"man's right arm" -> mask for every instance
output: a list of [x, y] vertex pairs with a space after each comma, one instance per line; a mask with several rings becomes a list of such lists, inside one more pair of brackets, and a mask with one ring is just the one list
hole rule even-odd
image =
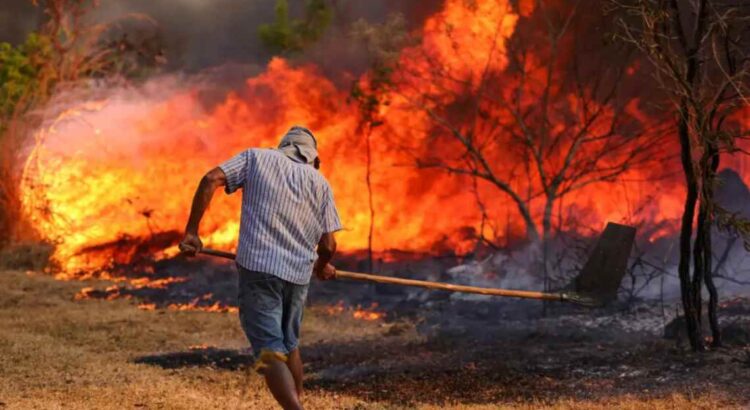
[[336, 275], [336, 270], [334, 266], [330, 264], [330, 262], [335, 254], [337, 245], [333, 232], [329, 233], [324, 233], [321, 237], [318, 243], [317, 250], [318, 258], [315, 263], [314, 272], [317, 278], [321, 280], [325, 280], [334, 279]]
[[193, 198], [190, 215], [185, 231], [185, 235], [179, 246], [181, 251], [190, 255], [194, 255], [201, 251], [202, 243], [198, 234], [198, 230], [200, 222], [213, 197], [215, 190], [221, 186], [225, 186], [227, 181], [226, 176], [222, 169], [217, 167], [208, 172], [201, 180]]
[[190, 215], [186, 228], [184, 238], [181, 242], [179, 247], [182, 252], [190, 255], [194, 255], [202, 250], [202, 243], [198, 235], [199, 227], [200, 222], [211, 201], [216, 189], [223, 186], [228, 195], [242, 187], [245, 181], [248, 168], [248, 159], [250, 155], [250, 150], [246, 150], [236, 155], [224, 163], [208, 172], [201, 180], [193, 199]]

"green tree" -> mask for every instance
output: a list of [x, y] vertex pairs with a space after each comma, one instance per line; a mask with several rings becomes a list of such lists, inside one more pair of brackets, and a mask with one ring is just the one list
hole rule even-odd
[[49, 63], [54, 53], [49, 36], [37, 33], [31, 33], [25, 42], [17, 46], [6, 43], [0, 43], [0, 210], [0, 231], [4, 233], [0, 239], [0, 244], [13, 239], [20, 215], [19, 197], [17, 192], [18, 182], [16, 172], [20, 161], [19, 154], [24, 142], [24, 136], [30, 124], [21, 120], [28, 111], [45, 101], [50, 94], [55, 82]]
[[16, 46], [6, 43], [0, 43], [0, 136], [2, 136], [11, 118], [19, 112], [24, 112], [33, 105], [36, 95], [48, 93], [45, 89], [49, 84], [41, 80], [46, 77], [44, 72], [46, 68], [44, 61], [48, 60], [52, 53], [51, 44], [48, 37], [33, 32], [22, 45]]
[[289, 15], [289, 7], [286, 0], [277, 0], [275, 8], [275, 22], [268, 24], [264, 24], [259, 27], [258, 34], [263, 44], [275, 53], [288, 53], [301, 51], [321, 38], [331, 23], [333, 16], [332, 10], [324, 0], [310, 0], [306, 1], [304, 16], [299, 19], [292, 19]]

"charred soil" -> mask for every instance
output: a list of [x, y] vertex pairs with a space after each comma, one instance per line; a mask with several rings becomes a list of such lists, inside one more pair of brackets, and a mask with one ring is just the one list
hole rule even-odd
[[[541, 318], [537, 304], [498, 304], [484, 300], [440, 298], [422, 300], [424, 311], [376, 320], [356, 320], [349, 309], [331, 309], [328, 302], [320, 298], [308, 308], [303, 331], [303, 351], [307, 374], [305, 403], [311, 409], [478, 408], [740, 408], [750, 403], [747, 386], [750, 373], [750, 356], [746, 347], [735, 346], [703, 354], [690, 354], [674, 340], [664, 340], [660, 331], [661, 317], [647, 306], [635, 311], [616, 310], [596, 313], [561, 309]], [[235, 313], [138, 309], [138, 299], [98, 300], [74, 300], [83, 283], [57, 281], [40, 273], [5, 271], [0, 276], [0, 408], [46, 408], [62, 406], [74, 408], [275, 408], [259, 377], [249, 371], [251, 360]], [[746, 316], [738, 301], [731, 307]]]

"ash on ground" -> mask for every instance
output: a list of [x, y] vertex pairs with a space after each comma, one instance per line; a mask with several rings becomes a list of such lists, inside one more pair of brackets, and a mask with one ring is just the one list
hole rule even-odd
[[[679, 315], [679, 299], [635, 299], [627, 292], [607, 307], [593, 309], [551, 302], [467, 295], [414, 288], [356, 282], [313, 280], [309, 294], [309, 307], [316, 312], [330, 312], [332, 322], [361, 308], [377, 314], [360, 317], [366, 321], [337, 334], [308, 335], [303, 346], [310, 388], [353, 393], [365, 399], [404, 405], [459, 400], [463, 402], [491, 403], [501, 399], [542, 401], [562, 396], [597, 399], [632, 393], [658, 395], [720, 390], [739, 398], [749, 394], [744, 383], [750, 370], [750, 299], [739, 296], [723, 299], [719, 313], [727, 346], [708, 355], [690, 353]], [[132, 297], [139, 305], [154, 309], [167, 308], [231, 311], [236, 308], [237, 271], [233, 263], [203, 256], [196, 258], [179, 257], [156, 262], [145, 280], [135, 271], [128, 280], [112, 286], [95, 284], [83, 297]], [[402, 253], [379, 265], [382, 273], [420, 279], [490, 286], [514, 276], [501, 268], [515, 267], [502, 257], [471, 262], [452, 255], [440, 258]], [[207, 366], [230, 371], [249, 368], [252, 361], [249, 352], [210, 347], [182, 352], [161, 352], [135, 361], [166, 367]], [[361, 270], [364, 265], [359, 254], [338, 258], [340, 269]]]

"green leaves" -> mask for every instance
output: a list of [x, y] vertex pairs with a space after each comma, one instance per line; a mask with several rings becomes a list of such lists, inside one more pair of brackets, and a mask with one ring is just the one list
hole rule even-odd
[[330, 25], [333, 15], [331, 8], [322, 0], [307, 0], [304, 15], [302, 19], [290, 19], [289, 14], [289, 8], [286, 0], [277, 0], [275, 11], [276, 16], [274, 23], [261, 25], [257, 33], [264, 45], [276, 53], [288, 53], [299, 52], [320, 39]]
[[0, 134], [6, 119], [20, 111], [25, 111], [32, 104], [40, 90], [45, 87], [42, 80], [46, 65], [46, 61], [51, 57], [51, 47], [49, 39], [36, 33], [31, 33], [23, 44], [16, 46], [6, 43], [0, 43], [0, 118], [4, 120], [0, 124]]

